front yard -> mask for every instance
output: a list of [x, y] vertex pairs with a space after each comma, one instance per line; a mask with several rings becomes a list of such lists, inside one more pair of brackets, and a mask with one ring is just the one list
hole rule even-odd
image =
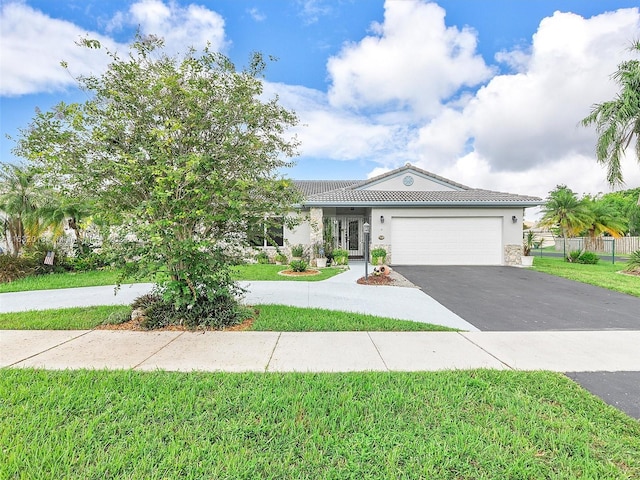
[[601, 287], [620, 292], [640, 297], [640, 276], [629, 275], [621, 273], [626, 263], [620, 262], [613, 264], [609, 262], [601, 261], [594, 265], [586, 265], [566, 262], [562, 257], [545, 257], [535, 256], [533, 269], [542, 272]]
[[627, 479], [640, 478], [640, 424], [594, 397], [562, 375], [545, 372], [470, 371], [423, 373], [269, 374], [231, 374], [116, 371], [48, 371], [13, 369], [0, 371], [0, 449], [5, 457], [0, 464], [0, 478], [57, 478], [78, 479], [143, 478], [223, 479], [248, 478], [320, 478], [539, 479], [612, 478]]

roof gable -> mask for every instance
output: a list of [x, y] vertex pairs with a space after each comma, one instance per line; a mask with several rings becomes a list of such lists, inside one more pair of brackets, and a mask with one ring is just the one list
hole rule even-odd
[[390, 191], [432, 191], [460, 191], [467, 190], [470, 188], [416, 167], [408, 163], [405, 166], [367, 180], [354, 187], [355, 190]]
[[[406, 163], [405, 166], [376, 177], [364, 181], [350, 180], [295, 180], [294, 183], [304, 196], [303, 206], [387, 206], [416, 207], [420, 206], [439, 207], [487, 206], [494, 207], [527, 207], [541, 205], [542, 199], [535, 197], [471, 188]], [[413, 181], [405, 180], [409, 176]]]

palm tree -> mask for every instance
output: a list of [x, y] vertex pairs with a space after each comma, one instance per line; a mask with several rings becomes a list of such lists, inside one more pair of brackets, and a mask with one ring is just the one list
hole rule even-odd
[[[611, 76], [620, 87], [620, 91], [614, 100], [594, 105], [591, 114], [584, 118], [581, 122], [584, 127], [595, 123], [598, 138], [596, 149], [597, 162], [607, 166], [607, 180], [613, 186], [620, 186], [623, 182], [623, 178], [620, 161], [622, 156], [635, 137], [635, 148], [637, 160], [640, 164], [640, 60], [634, 59], [618, 64], [618, 70]], [[640, 54], [640, 40], [634, 42], [630, 50]], [[640, 195], [637, 202], [640, 206]]]
[[551, 227], [555, 227], [559, 229], [563, 238], [575, 236], [588, 228], [592, 223], [592, 214], [586, 199], [578, 199], [576, 194], [565, 185], [558, 185], [555, 189], [550, 192], [542, 209], [543, 216], [540, 221], [540, 226]]
[[3, 216], [3, 233], [13, 254], [17, 256], [24, 245], [28, 245], [37, 240], [46, 228], [39, 215], [38, 209], [42, 196], [36, 182], [36, 176], [34, 171], [28, 168], [11, 164], [3, 164], [0, 170], [0, 210]]
[[602, 235], [605, 234], [618, 238], [622, 236], [627, 227], [625, 222], [613, 206], [597, 199], [587, 198], [586, 203], [591, 213], [591, 224], [587, 229], [589, 239], [587, 249], [595, 251], [604, 250]]

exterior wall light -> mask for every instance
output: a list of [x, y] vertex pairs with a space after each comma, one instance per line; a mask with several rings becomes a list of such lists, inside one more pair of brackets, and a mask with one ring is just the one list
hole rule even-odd
[[512, 221], [513, 223], [517, 223], [518, 219], [514, 214], [512, 217]]
[[383, 215], [381, 215], [380, 218], [380, 223], [384, 223], [384, 219], [385, 220]]

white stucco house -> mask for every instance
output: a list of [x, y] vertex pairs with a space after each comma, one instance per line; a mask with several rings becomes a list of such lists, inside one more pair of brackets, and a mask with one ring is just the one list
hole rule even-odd
[[541, 205], [541, 198], [471, 188], [410, 165], [405, 166], [368, 180], [332, 180], [328, 181], [308, 180], [293, 181], [304, 195], [304, 201], [296, 207], [305, 220], [294, 229], [283, 228], [280, 241], [284, 250], [298, 244], [309, 246], [331, 236], [336, 246], [348, 250], [351, 257], [362, 257], [364, 252], [363, 224], [370, 223], [370, 248], [383, 247], [388, 251], [387, 264], [396, 265], [519, 265], [522, 249], [524, 208]]

